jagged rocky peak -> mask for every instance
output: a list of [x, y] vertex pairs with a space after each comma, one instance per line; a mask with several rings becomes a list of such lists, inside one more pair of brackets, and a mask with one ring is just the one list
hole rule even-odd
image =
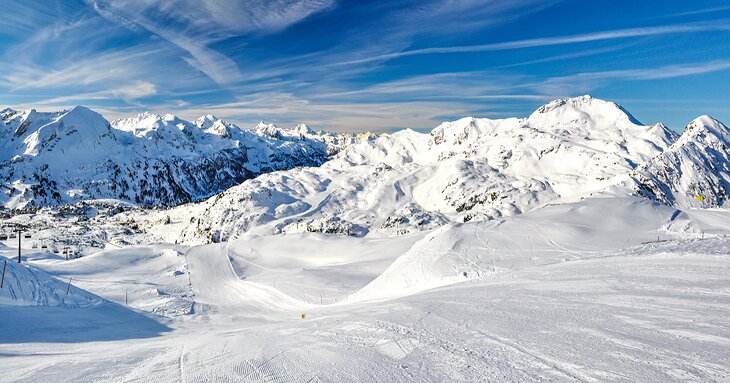
[[276, 138], [281, 138], [283, 132], [277, 126], [272, 123], [268, 123], [261, 121], [254, 127], [254, 131], [264, 135]]
[[312, 138], [321, 141], [319, 135], [315, 132], [309, 129], [307, 125], [303, 124], [300, 124], [293, 128], [287, 129], [278, 127], [274, 124], [261, 121], [256, 126], [254, 130], [260, 134], [282, 140], [295, 140], [307, 138]]
[[571, 137], [575, 140], [593, 139], [622, 146], [626, 141], [637, 138], [648, 141], [663, 149], [675, 140], [676, 135], [662, 124], [644, 126], [628, 112], [616, 103], [595, 98], [589, 95], [579, 97], [558, 99], [540, 107], [526, 118], [489, 119], [469, 117], [441, 124], [430, 133], [430, 145], [438, 145], [445, 143], [456, 145], [472, 142], [485, 135], [498, 136], [514, 136], [527, 135], [533, 138], [540, 132], [567, 139]]
[[201, 116], [195, 120], [195, 125], [202, 129], [207, 129], [213, 126], [216, 122], [220, 121], [221, 120], [217, 117], [211, 114]]
[[142, 137], [148, 131], [156, 129], [159, 123], [163, 119], [160, 115], [147, 111], [145, 111], [134, 116], [118, 119], [111, 122], [112, 127], [119, 130], [131, 132]]
[[651, 126], [646, 127], [646, 131], [648, 132], [650, 136], [654, 136], [667, 142], [673, 142], [677, 140], [678, 135], [664, 124], [659, 122]]
[[730, 142], [730, 131], [727, 126], [711, 116], [704, 115], [695, 119], [686, 126], [680, 137], [676, 142], [676, 145], [683, 145], [690, 142], [696, 142], [715, 147], [718, 143], [727, 146]]
[[300, 134], [305, 135], [313, 135], [317, 134], [314, 130], [310, 129], [308, 125], [303, 123], [299, 123], [294, 129], [294, 131]]
[[73, 133], [76, 139], [93, 139], [110, 133], [109, 122], [101, 115], [83, 106], [77, 106], [71, 109], [54, 112], [39, 112], [34, 109], [8, 114], [3, 123], [10, 126], [13, 131], [12, 139], [24, 139], [31, 135], [35, 135], [34, 141], [60, 135], [69, 135]]
[[[454, 121], [448, 122], [444, 122], [432, 130], [429, 134], [430, 135], [429, 142], [432, 145], [439, 145], [443, 143], [460, 144], [469, 137], [473, 137], [477, 136], [481, 133], [478, 126], [479, 119], [472, 117], [467, 117]], [[489, 121], [489, 119], [480, 119], [483, 121]]]
[[166, 114], [163, 116], [149, 112], [144, 112], [132, 117], [120, 119], [111, 123], [112, 127], [118, 130], [131, 133], [138, 137], [163, 142], [166, 146], [170, 145], [175, 147], [190, 144], [188, 141], [199, 134], [200, 129], [195, 125], [172, 114]]
[[684, 130], [681, 136], [666, 150], [638, 168], [631, 176], [636, 183], [636, 193], [666, 204], [684, 207], [714, 207], [727, 206], [730, 188], [730, 131], [727, 126], [709, 116], [701, 116], [691, 122]]
[[9, 116], [18, 113], [14, 110], [6, 107], [7, 108], [0, 109], [0, 119], [4, 119], [9, 117]]

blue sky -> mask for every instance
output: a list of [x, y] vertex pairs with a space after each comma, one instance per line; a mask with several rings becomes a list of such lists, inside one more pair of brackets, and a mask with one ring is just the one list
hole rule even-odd
[[49, 111], [79, 104], [91, 107], [111, 119], [147, 110], [190, 118], [210, 113], [249, 127], [262, 119], [285, 127], [302, 121], [317, 129], [340, 131], [385, 131], [404, 128], [429, 129], [443, 121], [468, 116], [497, 118], [526, 115], [550, 99], [588, 94], [620, 103], [645, 124], [662, 121], [677, 131], [696, 116], [707, 113], [730, 124], [730, 4], [726, 1], [614, 1], [490, 0], [360, 1], [314, 0], [76, 0], [38, 1], [4, 0], [4, 17], [0, 18], [0, 105]]

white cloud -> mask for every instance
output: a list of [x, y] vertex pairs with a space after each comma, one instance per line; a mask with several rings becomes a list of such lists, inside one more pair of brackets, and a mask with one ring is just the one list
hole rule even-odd
[[667, 79], [724, 71], [730, 69], [730, 61], [712, 61], [710, 62], [674, 65], [652, 68], [633, 69], [591, 72], [578, 73], [566, 76], [553, 77], [541, 82], [523, 84], [522, 88], [534, 90], [543, 94], [557, 96], [589, 92], [612, 81], [645, 81]]
[[132, 84], [108, 91], [113, 96], [118, 98], [127, 99], [136, 99], [151, 96], [157, 94], [157, 89], [156, 85], [146, 81], [136, 81]]
[[315, 13], [325, 10], [333, 5], [334, 0], [251, 0], [247, 1], [233, 0], [89, 0], [97, 8], [136, 22], [141, 17], [156, 25], [156, 29], [169, 28], [170, 24], [176, 25], [175, 29], [181, 32], [188, 32], [192, 35], [209, 35], [233, 33], [242, 34], [257, 32], [265, 33], [280, 30], [294, 24]]
[[409, 50], [341, 62], [336, 65], [343, 65], [360, 64], [375, 61], [382, 61], [402, 57], [418, 55], [475, 52], [498, 51], [581, 43], [608, 40], [671, 34], [711, 31], [730, 30], [730, 24], [726, 22], [721, 22], [690, 24], [684, 24], [637, 28], [633, 28], [566, 36], [538, 38], [476, 45], [443, 47], [437, 47]]
[[159, 74], [154, 66], [143, 64], [152, 62], [151, 58], [160, 54], [159, 47], [149, 46], [139, 46], [133, 48], [108, 52], [80, 58], [71, 55], [67, 60], [53, 63], [53, 67], [38, 65], [24, 61], [8, 63], [4, 72], [0, 73], [1, 81], [10, 86], [13, 91], [25, 89], [43, 89], [64, 88], [73, 89], [81, 85], [88, 87], [95, 86], [103, 86], [116, 83], [128, 83], [130, 79], [136, 79]]
[[108, 20], [127, 26], [138, 26], [168, 41], [189, 54], [184, 60], [191, 66], [203, 73], [218, 84], [227, 85], [240, 81], [242, 76], [237, 64], [228, 56], [209, 47], [211, 43], [233, 34], [258, 33], [267, 33], [285, 28], [300, 21], [310, 15], [332, 6], [332, 0], [258, 1], [245, 2], [229, 0], [184, 0], [162, 1], [98, 0], [90, 2], [95, 11]]

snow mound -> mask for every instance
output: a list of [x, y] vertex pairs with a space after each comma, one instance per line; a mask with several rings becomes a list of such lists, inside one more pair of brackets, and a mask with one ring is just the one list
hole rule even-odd
[[194, 305], [187, 266], [184, 255], [177, 247], [170, 245], [149, 245], [145, 246], [132, 246], [121, 249], [101, 251], [72, 261], [44, 262], [42, 266], [57, 275], [66, 277], [71, 276], [79, 286], [102, 295], [111, 300], [120, 304], [127, 304], [133, 308], [169, 317], [191, 314], [194, 310]]
[[[44, 272], [23, 264], [18, 264], [8, 258], [4, 278], [3, 287], [0, 291], [0, 305], [25, 306], [41, 306], [75, 308], [99, 305], [103, 302], [101, 298], [92, 294], [73, 285], [73, 279], [69, 287], [68, 281], [61, 281]], [[5, 261], [5, 258], [0, 258], [0, 269]]]
[[[707, 229], [708, 217], [692, 217], [681, 211], [638, 198], [594, 198], [575, 203], [552, 206], [521, 215], [499, 220], [474, 223], [447, 225], [429, 234], [396, 259], [385, 271], [353, 296], [353, 300], [381, 299], [413, 294], [425, 290], [475, 279], [496, 277], [504, 270], [605, 256], [612, 251], [641, 244], [677, 238], [698, 238], [700, 225]], [[719, 227], [729, 224], [726, 220], [713, 222]]]

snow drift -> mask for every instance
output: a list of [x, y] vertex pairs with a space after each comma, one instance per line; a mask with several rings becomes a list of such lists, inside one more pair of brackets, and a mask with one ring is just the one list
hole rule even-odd
[[[100, 304], [104, 301], [97, 296], [80, 289], [67, 281], [61, 281], [42, 271], [7, 259], [3, 288], [0, 291], [0, 305], [25, 306], [43, 306], [73, 308], [86, 307]], [[2, 268], [6, 258], [0, 256], [0, 268]]]

